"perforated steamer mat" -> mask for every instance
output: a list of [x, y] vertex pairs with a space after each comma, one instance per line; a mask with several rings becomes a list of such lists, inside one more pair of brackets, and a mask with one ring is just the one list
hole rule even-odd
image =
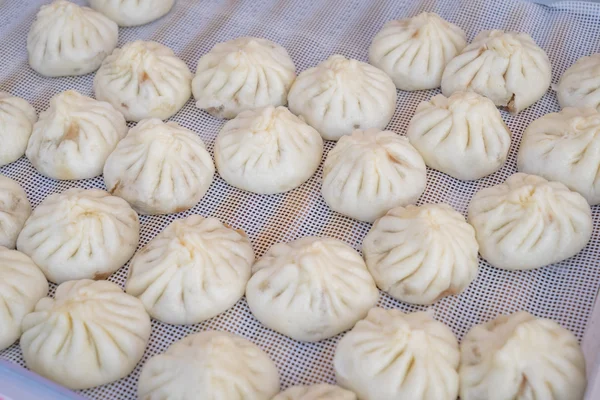
[[[387, 20], [412, 16], [422, 11], [433, 11], [464, 28], [470, 41], [481, 30], [495, 28], [528, 32], [547, 51], [553, 67], [553, 82], [580, 57], [600, 51], [600, 4], [561, 2], [551, 8], [517, 1], [481, 0], [406, 1], [394, 0], [250, 0], [246, 1], [178, 0], [170, 15], [143, 27], [120, 29], [119, 46], [136, 39], [155, 40], [173, 49], [195, 71], [198, 59], [219, 42], [246, 35], [268, 38], [284, 46], [293, 58], [298, 72], [313, 66], [335, 53], [366, 61], [369, 42]], [[479, 276], [462, 295], [443, 299], [431, 307], [437, 319], [450, 326], [459, 339], [475, 324], [494, 318], [498, 314], [526, 310], [540, 317], [551, 318], [570, 330], [581, 340], [589, 323], [600, 279], [600, 209], [593, 207], [594, 230], [590, 244], [579, 254], [563, 263], [532, 271], [512, 272], [496, 269], [481, 260]], [[215, 217], [248, 233], [258, 258], [273, 244], [309, 235], [329, 236], [340, 239], [359, 250], [371, 224], [358, 222], [330, 211], [320, 195], [322, 172], [320, 168], [307, 183], [289, 193], [267, 196], [246, 193], [229, 186], [218, 176], [201, 202], [190, 211], [174, 215], [141, 217], [141, 248], [173, 220], [193, 214]], [[82, 392], [84, 396], [95, 399], [134, 399], [141, 366], [153, 355], [164, 352], [170, 344], [192, 333], [205, 330], [223, 330], [239, 334], [257, 344], [269, 354], [279, 368], [283, 388], [296, 384], [334, 382], [332, 359], [339, 336], [316, 344], [299, 343], [264, 327], [253, 318], [243, 298], [229, 311], [204, 323], [191, 326], [171, 326], [154, 321], [152, 335], [144, 357], [131, 375], [115, 383]], [[67, 89], [75, 89], [91, 97], [93, 74], [82, 77], [44, 78], [33, 72], [27, 65], [26, 40], [27, 32], [39, 7], [50, 0], [0, 0], [0, 89], [25, 98], [40, 112], [46, 109], [52, 96]], [[513, 134], [513, 142], [507, 164], [499, 172], [476, 182], [463, 182], [429, 169], [427, 190], [418, 203], [446, 202], [464, 214], [473, 194], [480, 189], [501, 183], [515, 171], [516, 155], [522, 132], [536, 118], [559, 109], [554, 93], [549, 91], [541, 100], [517, 116], [501, 113]], [[49, 180], [39, 175], [26, 158], [1, 168], [0, 172], [18, 181], [25, 189], [34, 208], [50, 194], [74, 187], [105, 189], [102, 178], [71, 182]], [[212, 154], [215, 137], [224, 123], [195, 108], [191, 100], [171, 119], [199, 134]], [[438, 90], [399, 93], [396, 112], [388, 128], [403, 135], [419, 101], [430, 99]], [[382, 293], [379, 305], [386, 308], [398, 308], [406, 312], [427, 309], [398, 302]], [[0, 357], [24, 365], [20, 347], [16, 344], [0, 353]], [[109, 279], [123, 286], [127, 275], [127, 265]], [[324, 157], [335, 143], [327, 141]]]

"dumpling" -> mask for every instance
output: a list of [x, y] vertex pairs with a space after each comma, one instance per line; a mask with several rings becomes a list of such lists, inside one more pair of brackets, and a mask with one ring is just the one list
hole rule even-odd
[[548, 319], [537, 318], [526, 312], [518, 312], [508, 316], [504, 315], [484, 324], [474, 326], [463, 339], [461, 346], [460, 385], [460, 400], [526, 400], [533, 399], [556, 400], [583, 400], [586, 387], [585, 359], [575, 336], [555, 322]]
[[173, 122], [164, 123], [158, 119], [148, 119], [138, 123], [118, 145], [114, 152], [108, 157], [104, 170], [104, 180], [109, 192], [128, 201], [139, 214], [164, 214], [180, 212], [195, 206], [205, 194], [213, 180], [214, 166], [212, 159], [200, 137], [195, 133]]
[[424, 12], [411, 18], [388, 21], [375, 37], [369, 49], [369, 62], [389, 75], [398, 89], [412, 91], [438, 88], [441, 83], [442, 74], [446, 66], [467, 44], [465, 32], [457, 25], [447, 22], [435, 13]]
[[105, 279], [125, 264], [135, 252], [138, 244], [140, 227], [137, 214], [125, 201], [102, 190], [73, 188], [60, 193], [50, 195], [36, 207], [31, 216], [27, 221], [17, 240], [17, 248], [32, 258], [50, 281], [59, 284], [69, 280], [84, 279]]
[[339, 341], [334, 355], [334, 368], [338, 384], [355, 392], [360, 400], [396, 400], [400, 399], [421, 400], [454, 400], [458, 397], [459, 383], [458, 373], [459, 359], [459, 349], [457, 339], [449, 328], [442, 323], [434, 320], [429, 312], [419, 312], [405, 314], [398, 310], [385, 310], [381, 308], [373, 308], [365, 319], [358, 322], [354, 328]]
[[511, 270], [519, 270], [532, 269], [560, 262], [576, 254], [585, 247], [590, 239], [592, 231], [591, 207], [580, 194], [570, 191], [564, 184], [557, 182], [550, 182], [539, 176], [518, 173], [509, 177], [504, 184], [486, 188], [476, 193], [472, 199], [468, 209], [468, 220], [475, 230], [481, 256], [494, 267]]
[[3, 175], [0, 175], [0, 246], [14, 249], [16, 244], [17, 238], [30, 214], [31, 214], [31, 206], [26, 194], [22, 187], [15, 181]]
[[30, 66], [41, 75], [52, 77], [88, 74], [98, 69], [104, 59], [115, 49], [118, 39], [118, 27], [116, 23], [90, 8], [81, 6], [64, 0], [56, 0], [51, 3], [41, 7], [30, 29], [27, 39], [27, 47]]
[[118, 285], [107, 281], [94, 281], [85, 279], [66, 282], [58, 286], [54, 298], [47, 297], [40, 300], [32, 313], [28, 314], [23, 320], [20, 344], [27, 367], [36, 373], [71, 389], [85, 389], [116, 381], [130, 374], [142, 357], [150, 336], [151, 328], [150, 318], [139, 300], [124, 293]]
[[334, 385], [324, 384], [315, 384], [317, 385], [305, 386], [297, 386], [291, 387], [275, 396], [272, 400], [357, 400], [357, 396], [351, 392]]
[[361, 221], [373, 222], [394, 207], [404, 206], [416, 202], [426, 188], [426, 167], [422, 158], [406, 137], [398, 135], [391, 131], [380, 131], [376, 128], [365, 131], [357, 130], [350, 136], [343, 137], [329, 153], [324, 163], [323, 174], [322, 195], [332, 210]]
[[412, 144], [419, 152], [428, 166], [461, 180], [476, 180], [493, 173], [500, 169], [506, 161], [511, 142], [511, 133], [494, 104], [491, 100], [472, 92], [455, 92], [448, 98], [441, 94], [433, 97], [428, 101], [420, 103], [410, 123], [406, 134]]
[[250, 242], [243, 232], [239, 232], [227, 227], [215, 218], [204, 218], [198, 215], [193, 215], [183, 219], [174, 221], [163, 231], [134, 256], [129, 267], [129, 274], [125, 288], [127, 293], [140, 299], [151, 317], [170, 324], [195, 324], [218, 315], [233, 306], [244, 294], [254, 260], [254, 253]]
[[54, 96], [51, 100], [49, 109], [41, 113], [39, 121], [35, 124], [26, 151], [27, 157], [35, 168], [43, 175], [54, 179], [65, 180], [71, 180], [92, 178], [102, 174], [105, 162], [110, 153], [114, 150], [117, 144], [127, 133], [128, 128], [122, 115], [112, 107], [109, 103], [98, 101], [82, 95], [75, 91], [70, 90]]
[[478, 245], [473, 227], [466, 222], [464, 217], [447, 204], [425, 204], [419, 207], [411, 205], [392, 209], [375, 223], [363, 242], [363, 253], [367, 266], [379, 288], [399, 300], [416, 304], [431, 304], [444, 297], [461, 293], [476, 277], [478, 270]]
[[142, 25], [153, 21], [160, 18], [168, 13], [173, 6], [175, 0], [88, 0], [91, 7], [107, 16], [107, 17], [116, 22], [119, 26], [126, 27]]
[[498, 30], [480, 32], [470, 44], [459, 55], [449, 62], [443, 74], [441, 87], [444, 95], [448, 97], [453, 93], [459, 91], [473, 91], [491, 99], [498, 106], [506, 107], [511, 113], [516, 114], [533, 104], [545, 94], [551, 84], [551, 66], [547, 55], [544, 50], [540, 48], [528, 34]]
[[0, 143], [3, 143], [0, 147], [0, 166], [14, 162], [24, 155], [34, 124], [38, 118], [35, 109], [25, 100], [11, 95], [5, 92], [0, 92]]
[[284, 48], [270, 40], [251, 37], [241, 37], [222, 43], [216, 44], [209, 53], [200, 58], [196, 75], [192, 83], [193, 92], [197, 107], [206, 111], [217, 118], [233, 118], [243, 111], [270, 106], [276, 107], [286, 105], [288, 92], [296, 77], [294, 63]]
[[378, 290], [361, 257], [354, 249], [342, 242], [332, 238], [306, 237], [287, 243], [274, 244], [254, 265], [252, 269], [253, 274], [248, 283], [246, 290], [246, 298], [252, 314], [265, 326], [296, 340], [314, 342], [334, 336], [354, 326], [356, 322], [365, 316], [370, 308], [374, 306], [379, 296]]
[[157, 400], [161, 399], [178, 400], [201, 399], [254, 400], [270, 400], [279, 390], [279, 374], [276, 366], [266, 353], [257, 346], [242, 337], [225, 332], [209, 331], [190, 335], [172, 344], [164, 354], [156, 355], [146, 362], [142, 370], [138, 384], [138, 400]]
[[231, 185], [241, 189], [260, 194], [271, 194], [285, 192], [300, 186], [314, 174], [321, 161], [323, 150], [323, 140], [316, 130], [294, 115], [286, 107], [270, 107], [245, 111], [232, 120], [226, 123], [217, 137], [214, 150], [216, 166], [222, 178]]
[[600, 204], [600, 177], [598, 173], [600, 169], [600, 113], [592, 108], [577, 109], [568, 107], [557, 113], [547, 114], [531, 123], [524, 133], [519, 150], [517, 163], [519, 171], [544, 177], [546, 179], [561, 182], [571, 189], [578, 192], [592, 205]]
[[324, 139], [331, 140], [337, 140], [346, 135], [350, 135], [355, 129], [384, 128], [392, 118], [396, 104], [396, 89], [392, 80], [386, 73], [377, 68], [354, 59], [348, 59], [341, 55], [334, 55], [315, 67], [303, 71], [298, 77], [292, 86], [288, 95], [289, 107], [292, 112], [302, 118], [310, 125], [319, 131]]
[[600, 112], [600, 80], [600, 54], [596, 54], [589, 56], [580, 58], [577, 62], [567, 69], [560, 78], [557, 88], [557, 97], [561, 108], [572, 107], [584, 108], [588, 107], [595, 108]]
[[48, 283], [44, 275], [29, 257], [22, 253], [0, 246], [0, 350], [7, 348], [13, 344], [21, 335], [21, 324], [23, 317], [31, 312], [39, 300], [48, 294]]
[[104, 60], [94, 79], [94, 91], [97, 99], [108, 102], [125, 116], [128, 121], [140, 121], [147, 118], [153, 118], [166, 119], [172, 116], [182, 108], [191, 96], [191, 88], [192, 74], [186, 64], [174, 54], [170, 48], [156, 42], [138, 40], [127, 44], [119, 49], [115, 49], [113, 53]]

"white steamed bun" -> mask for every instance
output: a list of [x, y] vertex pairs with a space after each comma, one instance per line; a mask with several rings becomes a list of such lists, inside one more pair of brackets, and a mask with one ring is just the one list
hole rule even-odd
[[398, 89], [412, 91], [438, 88], [441, 83], [442, 74], [448, 62], [461, 52], [466, 45], [466, 34], [460, 27], [446, 21], [434, 13], [424, 12], [411, 18], [389, 21], [375, 37], [369, 49], [369, 62], [382, 70], [390, 76]]
[[168, 13], [174, 5], [175, 0], [88, 0], [91, 7], [107, 16], [107, 17], [116, 22], [119, 26], [126, 27], [142, 25], [153, 21], [160, 18]]
[[460, 385], [460, 400], [582, 400], [586, 387], [585, 361], [577, 340], [573, 334], [553, 321], [536, 317], [526, 312], [519, 312], [506, 316], [499, 316], [495, 319], [484, 324], [474, 326], [463, 339], [461, 346]]
[[233, 118], [243, 111], [270, 106], [276, 107], [286, 105], [288, 92], [296, 77], [294, 64], [287, 52], [283, 47], [267, 39], [248, 37], [241, 37], [222, 43], [216, 44], [209, 53], [200, 58], [196, 75], [192, 83], [192, 87], [197, 107], [205, 110], [215, 117], [228, 119]]
[[352, 59], [348, 59], [341, 55], [334, 55], [315, 67], [306, 70], [301, 73], [293, 84], [288, 96], [290, 110], [319, 131], [325, 140], [337, 140], [346, 135], [350, 135], [355, 129], [384, 128], [392, 118], [396, 104], [396, 90], [393, 82], [387, 74], [379, 69], [366, 63]]
[[24, 155], [34, 124], [38, 118], [35, 109], [25, 100], [5, 92], [0, 92], [0, 144], [0, 166], [14, 162]]
[[353, 248], [338, 240], [330, 238], [306, 237], [287, 243], [274, 244], [255, 264], [252, 269], [253, 275], [246, 288], [246, 298], [252, 314], [262, 323], [269, 328], [297, 340], [314, 342], [334, 336], [354, 326], [356, 322], [365, 316], [370, 308], [374, 306], [379, 296], [378, 290], [361, 257]]
[[344, 136], [329, 153], [324, 163], [322, 193], [325, 200], [332, 210], [361, 221], [373, 222], [394, 207], [403, 206], [416, 202], [426, 188], [426, 166], [418, 151], [410, 144], [408, 139], [391, 131], [380, 131], [374, 128], [365, 131], [357, 130], [350, 136]]
[[420, 103], [409, 125], [406, 135], [412, 144], [419, 152], [428, 166], [461, 180], [476, 180], [495, 172], [502, 167], [507, 158], [511, 141], [511, 133], [494, 104], [491, 100], [472, 92], [455, 92], [448, 98], [440, 94]]
[[138, 383], [138, 400], [157, 400], [161, 399], [178, 400], [203, 399], [244, 400], [270, 400], [279, 390], [279, 376], [277, 368], [267, 354], [256, 345], [241, 337], [227, 332], [208, 331], [190, 335], [172, 344], [165, 353], [154, 356], [143, 367]]
[[544, 177], [546, 179], [563, 183], [569, 188], [581, 194], [592, 205], [600, 204], [600, 176], [598, 172], [600, 168], [600, 114], [595, 108], [583, 108], [579, 109], [568, 107], [557, 113], [547, 114], [531, 123], [524, 133], [519, 150], [517, 163], [519, 171]]
[[192, 75], [186, 64], [174, 54], [172, 50], [165, 46], [156, 42], [138, 40], [127, 44], [119, 49], [115, 49], [113, 53], [105, 59], [95, 76], [94, 81], [95, 96], [99, 100], [108, 102], [124, 115], [128, 121], [138, 121], [148, 118], [168, 119], [182, 108], [191, 96], [191, 85]]
[[224, 125], [215, 142], [215, 162], [221, 177], [231, 185], [241, 189], [260, 194], [271, 194], [285, 192], [300, 186], [314, 174], [320, 163], [323, 151], [323, 140], [316, 130], [294, 115], [286, 107], [270, 107], [245, 111]]
[[243, 232], [239, 232], [227, 227], [215, 218], [204, 218], [198, 215], [193, 215], [183, 219], [174, 221], [163, 231], [134, 256], [129, 267], [129, 274], [125, 288], [127, 293], [140, 299], [151, 317], [170, 324], [195, 324], [218, 315], [231, 307], [243, 296], [254, 259], [254, 253], [250, 242]]
[[17, 240], [17, 248], [32, 258], [50, 281], [59, 284], [69, 280], [84, 279], [104, 279], [124, 265], [134, 253], [138, 244], [140, 227], [137, 214], [123, 199], [113, 196], [102, 190], [73, 188], [60, 193], [50, 195], [35, 209], [23, 228]]
[[130, 374], [142, 357], [150, 336], [151, 328], [150, 318], [139, 300], [124, 293], [118, 285], [107, 281], [94, 281], [85, 279], [66, 282], [58, 286], [54, 298], [47, 297], [40, 300], [32, 313], [28, 314], [23, 320], [20, 344], [27, 367], [36, 373], [71, 389], [85, 389], [113, 382]]
[[63, 0], [57, 0], [49, 4], [42, 6], [35, 20], [30, 29], [27, 39], [27, 48], [29, 56], [29, 64], [34, 70], [42, 75], [52, 77], [88, 74], [98, 69], [104, 59], [115, 49], [118, 39], [118, 25], [101, 14], [88, 7], [81, 7], [76, 4]]
[[516, 114], [533, 104], [545, 94], [551, 84], [551, 66], [547, 55], [528, 34], [498, 30], [480, 32], [471, 43], [456, 57], [448, 64], [443, 74], [441, 87], [444, 95], [449, 96], [456, 91], [473, 91], [491, 99], [496, 105], [506, 107], [512, 113]]
[[93, 178], [102, 174], [105, 162], [110, 153], [114, 150], [117, 144], [127, 133], [128, 128], [122, 115], [112, 107], [109, 103], [98, 101], [82, 95], [75, 91], [71, 90], [55, 95], [51, 100], [49, 109], [40, 114], [40, 118], [35, 124], [26, 151], [27, 157], [35, 168], [43, 175], [54, 179], [69, 180]]
[[214, 172], [214, 163], [203, 142], [197, 134], [173, 122], [165, 123], [158, 119], [150, 119], [139, 122], [117, 146], [113, 153], [107, 159], [104, 170], [104, 181], [109, 192], [128, 201], [139, 214], [166, 214], [184, 211], [196, 205], [205, 194], [213, 180]]
[[0, 351], [12, 345], [21, 335], [21, 324], [23, 317], [32, 311], [39, 300], [47, 295], [48, 289], [48, 283], [44, 275], [29, 257], [22, 253], [0, 246]]
[[447, 204], [425, 204], [419, 207], [411, 205], [392, 209], [384, 216], [377, 220], [363, 242], [363, 252], [368, 268], [379, 288], [399, 300], [416, 304], [431, 304], [446, 296], [461, 293], [475, 278], [478, 271], [478, 245], [473, 227], [467, 223], [462, 215]]
[[557, 182], [550, 182], [539, 176], [518, 173], [511, 176], [502, 184], [486, 188], [476, 193], [472, 199], [468, 211], [468, 221], [475, 229], [481, 256], [494, 267], [511, 270], [533, 269], [562, 261], [576, 254], [586, 246], [592, 234], [592, 222], [590, 206], [580, 194], [570, 191], [564, 184]]
[[400, 399], [421, 400], [456, 400], [458, 393], [459, 380], [457, 371], [459, 363], [459, 353], [458, 342], [451, 330], [442, 323], [434, 320], [429, 313], [423, 312], [405, 314], [398, 310], [385, 310], [381, 308], [373, 308], [364, 320], [358, 322], [354, 328], [340, 340], [335, 351], [334, 368], [338, 384], [355, 392], [360, 400], [396, 400]]
[[588, 107], [595, 108], [600, 112], [600, 80], [600, 54], [596, 54], [589, 56], [580, 58], [577, 62], [567, 69], [560, 78], [557, 88], [557, 96], [559, 103], [562, 108], [571, 107], [586, 108]]
[[31, 206], [26, 194], [22, 187], [15, 181], [3, 175], [0, 175], [0, 246], [14, 249], [16, 244], [17, 238], [30, 214], [31, 214]]
[[357, 396], [351, 392], [334, 385], [326, 384], [315, 384], [317, 385], [305, 386], [293, 386], [275, 396], [272, 400], [357, 400]]

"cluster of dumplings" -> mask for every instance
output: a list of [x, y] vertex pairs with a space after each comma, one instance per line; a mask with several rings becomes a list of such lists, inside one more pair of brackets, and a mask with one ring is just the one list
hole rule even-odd
[[[366, 63], [337, 54], [297, 75], [294, 64], [284, 47], [265, 39], [244, 37], [218, 44], [199, 60], [196, 74], [169, 48], [156, 42], [136, 41], [117, 49], [118, 27], [144, 24], [168, 14], [175, 0], [88, 0], [92, 9], [61, 0], [42, 7], [26, 40], [30, 66], [48, 78], [94, 73], [94, 99], [71, 90], [55, 95], [40, 116], [25, 100], [0, 92], [0, 166], [26, 156], [40, 174], [59, 181], [103, 177], [107, 189], [72, 189], [46, 197], [33, 211], [24, 191], [17, 182], [0, 175], [0, 350], [19, 341], [28, 368], [71, 389], [86, 389], [127, 377], [141, 359], [151, 335], [151, 318], [174, 325], [196, 324], [227, 311], [245, 295], [252, 314], [265, 326], [298, 341], [317, 342], [350, 330], [339, 342], [333, 359], [338, 386], [324, 384], [281, 389], [277, 367], [264, 351], [239, 336], [223, 332], [203, 332], [186, 337], [144, 363], [138, 386], [139, 399], [221, 398], [235, 400], [455, 400], [520, 399], [581, 400], [586, 387], [584, 358], [574, 335], [554, 322], [520, 311], [473, 327], [460, 345], [451, 330], [427, 312], [405, 313], [375, 307], [381, 290], [404, 303], [426, 305], [462, 292], [477, 278], [480, 255], [494, 267], [511, 270], [537, 269], [572, 257], [585, 247], [592, 235], [591, 205], [600, 204], [600, 55], [582, 58], [564, 73], [556, 89], [563, 110], [535, 120], [525, 131], [518, 155], [518, 173], [473, 195], [466, 218], [447, 204], [414, 205], [426, 189], [427, 166], [461, 180], [478, 180], [501, 169], [508, 156], [512, 136], [497, 106], [516, 114], [539, 100], [550, 86], [551, 68], [547, 55], [526, 33], [483, 31], [468, 45], [464, 30], [431, 13], [387, 23], [373, 40]], [[248, 236], [216, 219], [194, 215], [176, 220], [138, 252], [141, 215], [177, 213], [194, 207], [208, 192], [216, 171], [231, 186], [264, 196], [293, 190], [312, 178], [321, 163], [325, 140], [338, 141], [323, 162], [322, 196], [332, 211], [373, 224], [363, 243], [362, 254], [336, 238], [308, 237], [274, 245], [257, 261]], [[214, 144], [214, 160], [197, 133], [168, 120], [193, 96], [197, 106], [217, 118], [227, 119]], [[440, 88], [443, 92], [418, 106], [404, 137], [385, 129], [396, 110], [396, 91]], [[105, 279], [130, 261], [125, 290]], [[49, 281], [58, 285], [54, 298], [47, 297]]]

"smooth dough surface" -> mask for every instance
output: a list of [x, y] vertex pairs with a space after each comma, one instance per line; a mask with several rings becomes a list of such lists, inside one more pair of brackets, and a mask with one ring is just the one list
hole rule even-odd
[[348, 59], [341, 55], [333, 55], [315, 67], [307, 69], [300, 74], [290, 89], [288, 98], [290, 110], [320, 132], [324, 139], [331, 140], [337, 140], [345, 135], [349, 135], [356, 129], [385, 128], [391, 119], [395, 110], [396, 102], [396, 89], [392, 80], [385, 72], [369, 64], [352, 59]]
[[23, 188], [15, 181], [3, 175], [0, 175], [0, 246], [6, 247], [10, 249], [15, 249], [17, 238], [30, 214], [31, 214], [31, 205]]
[[405, 314], [398, 310], [385, 310], [381, 308], [373, 308], [365, 319], [357, 323], [355, 327], [338, 342], [334, 358], [334, 368], [338, 384], [355, 392], [360, 400], [396, 400], [400, 399], [421, 400], [456, 400], [459, 388], [458, 368], [459, 362], [459, 351], [457, 339], [449, 328], [442, 323], [434, 320], [430, 313], [420, 312]]
[[172, 116], [182, 108], [191, 96], [191, 88], [192, 74], [186, 64], [169, 48], [157, 42], [140, 40], [128, 43], [121, 48], [116, 49], [103, 62], [94, 79], [94, 91], [97, 99], [108, 102], [125, 116], [128, 121], [140, 121], [147, 118], [153, 118], [166, 119]]
[[15, 161], [25, 154], [26, 147], [32, 132], [34, 123], [37, 121], [38, 117], [34, 108], [25, 100], [5, 92], [0, 92], [0, 144], [0, 166], [6, 165]]
[[59, 284], [67, 281], [79, 279], [105, 279], [125, 264], [134, 253], [138, 245], [140, 227], [137, 214], [124, 200], [99, 189], [86, 189], [74, 188], [60, 193], [50, 195], [37, 206], [25, 224], [17, 240], [17, 248], [32, 258], [44, 273], [49, 281]]
[[441, 83], [442, 74], [448, 62], [464, 49], [467, 43], [465, 33], [460, 27], [445, 20], [435, 13], [424, 12], [411, 18], [388, 21], [373, 40], [369, 49], [369, 62], [382, 70], [390, 76], [398, 89], [412, 91], [438, 88]]
[[473, 227], [467, 223], [462, 215], [447, 204], [425, 204], [419, 207], [412, 205], [392, 209], [384, 216], [376, 221], [363, 242], [363, 253], [367, 265], [379, 288], [399, 300], [416, 304], [431, 304], [446, 296], [459, 294], [476, 278], [478, 270], [478, 245]]
[[157, 118], [140, 121], [117, 146], [114, 152], [108, 157], [104, 170], [104, 181], [109, 192], [128, 201], [139, 214], [165, 214], [181, 212], [195, 206], [206, 193], [214, 177], [214, 163], [203, 142], [196, 133], [173, 122], [164, 123]]
[[270, 107], [245, 111], [225, 124], [217, 137], [214, 150], [216, 166], [221, 177], [231, 185], [241, 189], [260, 194], [271, 194], [289, 191], [303, 184], [315, 173], [321, 161], [323, 150], [323, 140], [316, 130], [294, 115], [286, 107]]
[[486, 323], [474, 326], [467, 334], [461, 344], [460, 387], [460, 400], [583, 400], [586, 387], [585, 359], [575, 336], [552, 320], [539, 318], [523, 311], [508, 315], [504, 315]]
[[474, 92], [455, 92], [448, 98], [440, 94], [420, 103], [409, 125], [406, 135], [412, 144], [419, 152], [428, 166], [461, 180], [474, 180], [482, 178], [499, 170], [505, 164], [511, 143], [511, 132], [503, 120], [500, 113], [492, 101]]
[[107, 16], [107, 17], [116, 22], [119, 26], [126, 27], [142, 25], [153, 21], [160, 18], [168, 13], [174, 5], [175, 0], [88, 0], [91, 7]]
[[416, 202], [426, 188], [426, 166], [421, 156], [406, 137], [398, 135], [394, 132], [371, 129], [366, 131], [357, 130], [350, 136], [344, 136], [328, 154], [323, 166], [323, 175], [322, 194], [326, 202], [332, 210], [361, 221], [373, 222], [394, 207], [404, 206]]
[[360, 255], [351, 247], [336, 239], [315, 237], [305, 237], [291, 242], [275, 244], [255, 264], [252, 269], [253, 274], [246, 287], [246, 299], [253, 315], [265, 326], [296, 340], [314, 342], [334, 336], [353, 327], [355, 323], [366, 315], [368, 311], [378, 300], [379, 292]]
[[165, 353], [154, 356], [143, 367], [138, 383], [138, 400], [159, 400], [167, 398], [173, 400], [216, 399], [239, 400], [270, 400], [279, 390], [279, 374], [276, 366], [266, 353], [256, 345], [241, 337], [227, 332], [207, 331], [190, 335], [170, 346]]
[[591, 207], [581, 195], [568, 189], [564, 184], [557, 182], [550, 182], [539, 176], [518, 173], [511, 176], [502, 184], [482, 189], [474, 195], [468, 209], [468, 221], [475, 229], [481, 256], [494, 267], [511, 270], [533, 269], [562, 261], [575, 255], [585, 247], [591, 237], [592, 229]]
[[560, 79], [556, 90], [559, 103], [562, 108], [570, 107], [585, 108], [594, 108], [600, 111], [600, 54], [595, 54], [581, 58], [564, 72]]
[[13, 344], [21, 335], [21, 324], [23, 317], [32, 311], [39, 300], [48, 294], [48, 283], [44, 275], [31, 259], [23, 253], [0, 246], [0, 350], [7, 348]]
[[44, 76], [53, 77], [77, 75], [85, 75], [98, 69], [105, 58], [115, 49], [118, 39], [118, 28], [117, 24], [101, 14], [88, 7], [81, 7], [76, 4], [63, 0], [56, 0], [51, 3], [41, 7], [30, 29], [27, 39], [27, 47], [30, 65], [35, 71]]
[[551, 84], [551, 65], [547, 55], [527, 33], [505, 32], [501, 30], [481, 31], [474, 39], [459, 55], [449, 62], [443, 74], [441, 87], [444, 95], [449, 96], [456, 91], [473, 91], [491, 99], [498, 106], [506, 107], [511, 113], [516, 114], [533, 104], [545, 94]]
[[54, 179], [65, 180], [88, 179], [101, 175], [107, 158], [115, 148], [117, 144], [127, 133], [128, 129], [124, 117], [108, 103], [95, 100], [89, 97], [84, 96], [70, 89], [55, 96], [51, 99], [49, 109], [41, 113], [39, 119], [35, 124], [26, 151], [27, 157], [37, 170], [43, 175]]
[[32, 313], [28, 314], [23, 320], [20, 344], [27, 367], [33, 371], [70, 389], [85, 389], [116, 381], [130, 374], [142, 357], [150, 336], [151, 328], [150, 318], [139, 300], [124, 293], [118, 285], [107, 281], [94, 281], [85, 279], [66, 282], [57, 287], [54, 298], [47, 297], [40, 300]]
[[174, 221], [163, 231], [134, 256], [129, 267], [129, 273], [126, 285], [126, 292], [140, 299], [152, 317], [168, 324], [195, 324], [218, 315], [233, 306], [244, 294], [254, 260], [254, 253], [249, 240], [244, 233], [227, 227], [215, 218], [204, 218], [198, 215], [193, 215], [183, 219]]
[[267, 39], [251, 37], [241, 37], [225, 42], [216, 44], [209, 53], [200, 58], [192, 87], [197, 107], [206, 111], [215, 117], [227, 119], [233, 118], [243, 111], [270, 106], [276, 107], [286, 105], [288, 92], [296, 77], [294, 62], [283, 47]]
[[338, 386], [327, 384], [314, 384], [316, 385], [304, 386], [293, 386], [275, 396], [272, 400], [357, 400], [357, 396], [353, 393]]

